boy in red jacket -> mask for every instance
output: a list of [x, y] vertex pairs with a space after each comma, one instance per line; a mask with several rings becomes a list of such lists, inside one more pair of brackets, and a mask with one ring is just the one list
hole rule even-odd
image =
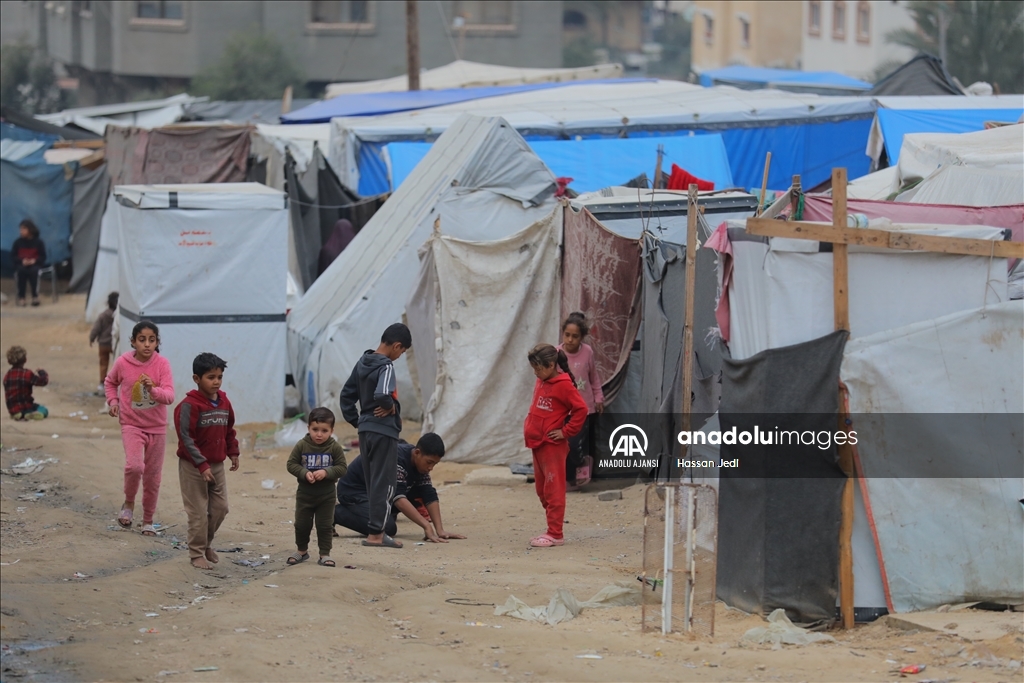
[[533, 451], [533, 459], [536, 491], [545, 510], [547, 522], [547, 532], [530, 540], [531, 547], [548, 547], [564, 545], [563, 530], [566, 490], [566, 461], [569, 451], [569, 439], [577, 435], [582, 429], [588, 413], [587, 405], [577, 389], [564, 352], [549, 344], [539, 344], [528, 353], [528, 358], [537, 379], [531, 404], [524, 426], [525, 445]]
[[239, 448], [234, 428], [234, 413], [226, 394], [220, 390], [226, 362], [212, 353], [201, 353], [193, 361], [193, 378], [199, 390], [190, 391], [174, 411], [174, 423], [178, 438], [179, 479], [183, 502], [188, 519], [188, 546], [192, 566], [209, 571], [219, 559], [212, 546], [213, 537], [228, 513], [227, 491], [224, 461], [230, 459], [232, 472], [239, 469]]

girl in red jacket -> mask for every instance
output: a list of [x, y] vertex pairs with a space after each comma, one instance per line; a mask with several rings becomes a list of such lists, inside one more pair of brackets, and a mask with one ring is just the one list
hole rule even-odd
[[566, 487], [566, 460], [569, 448], [568, 439], [580, 433], [588, 413], [587, 406], [576, 387], [565, 353], [548, 344], [538, 344], [528, 354], [528, 359], [537, 378], [532, 401], [524, 426], [525, 445], [532, 449], [536, 491], [544, 507], [547, 519], [547, 532], [532, 539], [530, 545], [534, 547], [563, 546], [563, 529]]

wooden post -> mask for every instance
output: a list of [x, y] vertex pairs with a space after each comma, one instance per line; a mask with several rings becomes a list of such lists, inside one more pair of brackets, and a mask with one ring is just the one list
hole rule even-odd
[[408, 91], [416, 91], [420, 89], [420, 65], [417, 0], [406, 0], [406, 29], [408, 85]]
[[801, 185], [801, 179], [800, 175], [796, 175], [792, 176], [791, 194], [790, 200], [791, 208], [790, 220], [797, 220], [796, 214], [799, 200], [799, 196], [802, 190]]
[[762, 213], [765, 200], [766, 191], [769, 173], [771, 157], [771, 152], [769, 151], [766, 155], [763, 177], [758, 207], [756, 214], [758, 217]]
[[[690, 184], [688, 193], [685, 292], [685, 303], [683, 341], [682, 372], [682, 431], [690, 431], [691, 418], [692, 370], [694, 309], [696, 269], [698, 206], [698, 192], [696, 184]], [[687, 454], [688, 449], [684, 446], [683, 457]]]
[[[843, 446], [838, 446], [840, 466], [847, 477], [843, 489], [841, 501], [841, 519], [839, 545], [839, 555], [840, 613], [843, 629], [853, 628], [855, 623], [854, 606], [854, 583], [852, 549], [852, 538], [854, 507], [854, 472], [852, 450], [845, 442]], [[848, 266], [848, 245], [844, 243], [833, 243], [834, 315], [835, 329], [849, 331]], [[847, 228], [847, 174], [845, 168], [832, 169], [833, 228], [842, 229]], [[845, 401], [841, 387], [838, 391], [838, 430], [847, 431]]]

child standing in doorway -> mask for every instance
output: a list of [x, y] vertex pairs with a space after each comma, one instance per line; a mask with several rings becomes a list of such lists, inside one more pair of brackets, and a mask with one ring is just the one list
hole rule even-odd
[[578, 434], [582, 428], [587, 416], [587, 406], [576, 387], [565, 353], [548, 344], [538, 344], [527, 355], [536, 378], [533, 398], [524, 426], [525, 445], [532, 449], [536, 491], [545, 510], [547, 521], [547, 532], [530, 540], [531, 547], [550, 547], [564, 545], [563, 532], [566, 487], [565, 470], [569, 447], [568, 439]]
[[569, 439], [569, 453], [566, 466], [566, 477], [569, 490], [573, 490], [590, 482], [593, 464], [591, 432], [595, 425], [591, 417], [604, 411], [604, 399], [601, 380], [596, 369], [596, 361], [592, 347], [583, 341], [589, 333], [589, 326], [582, 312], [577, 311], [569, 314], [562, 326], [562, 343], [557, 347], [566, 354], [570, 370], [575, 378], [575, 384], [588, 408], [587, 418], [580, 433]]
[[117, 521], [123, 527], [131, 529], [136, 496], [141, 482], [143, 490], [143, 509], [142, 534], [149, 536], [157, 535], [153, 523], [158, 500], [166, 442], [167, 406], [174, 401], [173, 377], [169, 362], [159, 354], [159, 330], [153, 322], [142, 320], [134, 326], [130, 340], [133, 350], [122, 354], [115, 362], [104, 382], [109, 414], [119, 419], [126, 458], [124, 476], [125, 499]]

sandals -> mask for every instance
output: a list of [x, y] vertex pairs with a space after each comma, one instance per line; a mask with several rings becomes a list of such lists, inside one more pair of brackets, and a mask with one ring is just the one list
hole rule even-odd
[[403, 546], [393, 538], [385, 534], [381, 542], [379, 543], [372, 543], [367, 540], [362, 540], [362, 545], [368, 547], [402, 548]]
[[309, 555], [308, 552], [304, 553], [296, 552], [287, 557], [286, 564], [290, 566], [296, 565], [309, 559]]
[[141, 531], [142, 535], [147, 536], [152, 536], [154, 537], [158, 535], [157, 529], [155, 527], [152, 523], [147, 524], [143, 524]]
[[538, 548], [558, 546], [564, 545], [564, 539], [556, 539], [548, 534], [546, 533], [534, 538], [530, 542], [530, 546]]
[[322, 566], [331, 567], [336, 567], [335, 561], [329, 557], [319, 557], [317, 564]]
[[133, 520], [133, 510], [127, 507], [123, 507], [117, 519], [117, 523], [124, 528], [131, 528]]

